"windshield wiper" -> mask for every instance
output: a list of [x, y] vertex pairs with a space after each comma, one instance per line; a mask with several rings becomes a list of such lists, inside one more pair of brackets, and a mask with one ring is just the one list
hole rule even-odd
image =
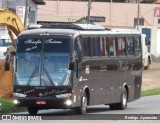
[[[43, 79], [43, 82], [45, 81], [46, 82], [44, 83], [43, 84], [47, 85], [45, 84], [47, 82], [48, 82], [48, 81], [49, 79], [50, 84], [53, 86], [55, 86], [55, 84], [49, 74], [45, 68], [43, 68], [44, 71], [48, 79], [47, 81], [47, 79], [43, 78], [45, 77], [41, 78], [43, 77], [40, 78]], [[38, 68], [39, 64], [38, 66], [35, 67], [26, 85], [29, 86], [35, 76], [39, 69], [39, 66]]]
[[28, 87], [29, 86], [35, 76], [39, 69], [39, 65], [35, 67], [27, 83]]
[[43, 68], [43, 70], [45, 73], [49, 81], [52, 86], [55, 86], [55, 83], [54, 82], [45, 68]]

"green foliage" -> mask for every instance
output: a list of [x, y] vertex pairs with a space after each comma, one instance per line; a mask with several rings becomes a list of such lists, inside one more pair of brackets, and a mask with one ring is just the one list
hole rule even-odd
[[146, 90], [141, 92], [141, 96], [147, 96], [156, 95], [160, 94], [160, 88], [154, 88], [156, 89], [152, 89]]
[[21, 108], [14, 106], [13, 101], [14, 100], [10, 100], [0, 99], [1, 106], [0, 113], [8, 113], [19, 112], [26, 111], [26, 108]]

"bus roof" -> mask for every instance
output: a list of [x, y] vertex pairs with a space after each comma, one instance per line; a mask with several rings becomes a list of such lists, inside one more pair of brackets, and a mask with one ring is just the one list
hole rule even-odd
[[105, 30], [107, 29], [102, 26], [93, 24], [84, 24], [70, 23], [52, 23], [50, 24], [46, 24], [42, 26], [41, 27], [41, 28], [54, 29], [67, 29], [82, 30], [98, 30], [96, 31], [101, 30]]
[[114, 35], [118, 34], [116, 35], [125, 34], [127, 35], [132, 34], [141, 34], [140, 32], [134, 29], [112, 29], [110, 30], [98, 25], [90, 24], [71, 24], [73, 25], [67, 24], [69, 25], [65, 24], [61, 24], [63, 25], [57, 24], [59, 25], [53, 24], [55, 25], [48, 25], [42, 26], [42, 28], [30, 30], [25, 31], [20, 34], [20, 36], [27, 35], [46, 35], [44, 34], [51, 35], [58, 35], [71, 36], [75, 37], [80, 34], [83, 35], [107, 35], [107, 34], [109, 35], [116, 34]]
[[23, 32], [18, 36], [25, 36], [34, 35], [32, 36], [37, 35], [46, 35], [44, 34], [51, 35], [57, 35], [72, 36], [80, 34], [78, 33], [80, 32], [70, 29], [34, 29], [32, 30], [28, 30]]

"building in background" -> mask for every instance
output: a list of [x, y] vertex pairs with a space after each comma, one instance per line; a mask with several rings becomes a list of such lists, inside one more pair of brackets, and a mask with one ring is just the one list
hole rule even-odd
[[[6, 7], [7, 8], [17, 14], [21, 20], [24, 25], [25, 23], [27, 27], [30, 24], [37, 24], [37, 5], [43, 5], [46, 3], [42, 0], [0, 0], [0, 8]], [[4, 52], [6, 48], [10, 45], [12, 45], [10, 38], [8, 34], [8, 32], [7, 27], [1, 24], [0, 25], [0, 45], [2, 52], [1, 53], [0, 51], [0, 56], [4, 55], [3, 54], [2, 51], [3, 53]], [[26, 11], [27, 10], [29, 11]]]
[[[111, 2], [113, 3], [107, 2], [92, 2], [91, 5], [90, 15], [95, 17], [105, 17], [105, 22], [97, 22], [97, 24], [103, 25], [109, 27], [124, 27], [131, 28], [135, 27], [137, 18], [138, 8], [138, 4], [136, 3], [121, 3]], [[76, 1], [45, 1], [47, 5], [43, 6], [38, 6], [38, 18], [37, 18], [39, 23], [42, 22], [74, 22], [82, 18], [87, 16], [88, 10], [88, 2]], [[154, 10], [160, 8], [160, 4], [152, 4], [140, 3], [139, 11], [140, 25], [142, 26], [146, 26], [157, 27], [158, 25], [159, 24], [157, 20], [158, 18], [154, 16]]]
[[[138, 9], [138, 0], [109, 0], [108, 2], [91, 2], [91, 7], [90, 14], [92, 18], [102, 18], [100, 19], [104, 21], [97, 22], [99, 21], [92, 22], [106, 27], [113, 28], [136, 28], [137, 26], [138, 14], [139, 16], [139, 28], [142, 32], [143, 33], [147, 35], [148, 42], [150, 49], [151, 53], [155, 56], [160, 56], [160, 0], [139, 0], [140, 1], [139, 8], [139, 12]], [[65, 1], [57, 0], [53, 1], [45, 0], [46, 5], [44, 6], [38, 6], [38, 13], [37, 22], [43, 24], [43, 23], [60, 22], [75, 22], [78, 20], [82, 20], [82, 18], [86, 18], [87, 17], [88, 9], [88, 2], [83, 0], [79, 1]]]

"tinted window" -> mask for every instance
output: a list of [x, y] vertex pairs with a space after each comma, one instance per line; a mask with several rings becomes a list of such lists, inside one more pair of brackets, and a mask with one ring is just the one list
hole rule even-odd
[[83, 38], [82, 46], [83, 48], [83, 55], [86, 56], [91, 56], [91, 45], [90, 38], [88, 37], [87, 37]]
[[118, 40], [118, 52], [119, 56], [125, 55], [125, 45], [126, 47], [124, 37], [119, 37], [117, 38]]
[[44, 47], [43, 51], [46, 52], [55, 52], [60, 53], [64, 53], [68, 52], [66, 53], [70, 52], [70, 47], [69, 49], [70, 45], [70, 40], [72, 39], [68, 38], [63, 38], [61, 37], [57, 38], [59, 37], [56, 38], [52, 37], [50, 38], [45, 38], [44, 41]]
[[140, 37], [135, 37], [134, 40], [135, 52], [136, 57], [137, 55], [141, 54], [141, 46]]
[[134, 55], [134, 48], [133, 37], [127, 37], [126, 40], [126, 49], [127, 55]]
[[17, 53], [30, 52], [38, 52], [42, 51], [42, 47], [43, 39], [41, 38], [32, 38], [22, 37], [18, 39], [17, 48]]
[[79, 61], [81, 61], [81, 50], [82, 52], [81, 44], [81, 40], [78, 36], [75, 40], [75, 46], [74, 44], [75, 48], [75, 51], [77, 51], [77, 53]]
[[103, 56], [108, 56], [109, 51], [109, 47], [107, 38], [103, 37], [101, 37], [100, 40], [100, 55]]
[[92, 52], [92, 56], [100, 56], [100, 42], [98, 37], [91, 37], [91, 44]]
[[116, 38], [114, 37], [110, 37], [108, 38], [109, 50], [109, 55], [112, 56], [116, 56], [117, 54], [117, 49]]
[[43, 49], [43, 52], [57, 52], [61, 53], [70, 52], [70, 47], [69, 49], [70, 43], [70, 38], [61, 38], [63, 37], [57, 38], [52, 37], [46, 38], [35, 38], [33, 37], [31, 38], [22, 37], [18, 39], [17, 50], [18, 53], [23, 52], [41, 52]]

